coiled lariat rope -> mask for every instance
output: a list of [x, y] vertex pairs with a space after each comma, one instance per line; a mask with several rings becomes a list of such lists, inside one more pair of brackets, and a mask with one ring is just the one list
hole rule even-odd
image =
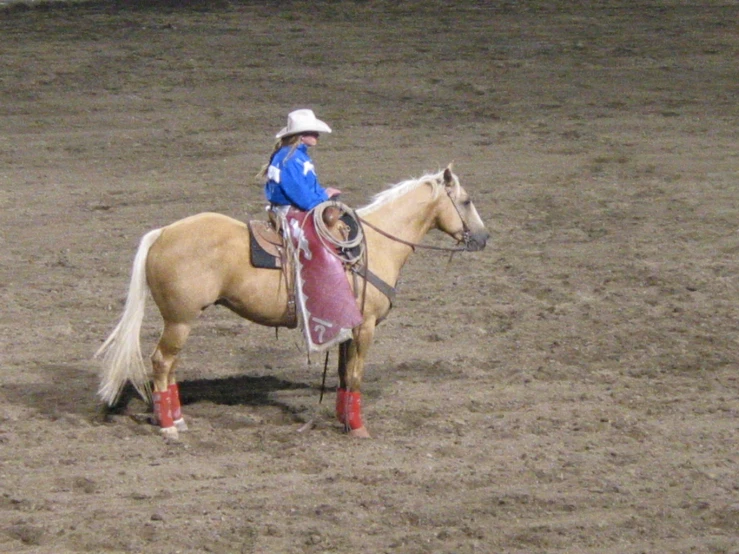
[[[330, 252], [335, 253], [346, 265], [351, 266], [363, 260], [366, 246], [364, 235], [358, 216], [349, 206], [338, 201], [331, 200], [322, 203], [314, 208], [314, 223], [316, 232], [324, 247]], [[347, 233], [347, 238], [340, 238], [334, 235], [323, 217], [328, 209], [335, 209], [341, 213], [335, 218], [338, 220], [347, 213], [357, 223], [356, 228], [355, 237], [350, 237], [351, 233]]]

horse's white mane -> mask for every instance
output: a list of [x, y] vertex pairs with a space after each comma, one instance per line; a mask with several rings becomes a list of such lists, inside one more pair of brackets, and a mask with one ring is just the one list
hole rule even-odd
[[422, 184], [428, 184], [432, 186], [433, 192], [433, 197], [436, 198], [443, 188], [443, 170], [437, 173], [425, 175], [417, 179], [411, 179], [400, 182], [377, 194], [373, 197], [371, 203], [357, 210], [358, 215], [363, 216], [373, 212], [390, 202], [404, 195]]

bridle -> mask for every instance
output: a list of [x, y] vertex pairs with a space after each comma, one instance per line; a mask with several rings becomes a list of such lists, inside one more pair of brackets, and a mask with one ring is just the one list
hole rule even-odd
[[436, 246], [410, 242], [390, 234], [365, 220], [365, 218], [357, 217], [360, 222], [385, 237], [396, 242], [410, 247], [414, 253], [417, 248], [424, 249], [451, 252], [461, 252], [469, 250], [471, 239], [471, 231], [460, 210], [457, 204], [450, 194], [452, 193], [446, 190], [446, 194], [458, 215], [462, 224], [463, 233], [460, 242], [464, 243], [464, 246], [448, 247]]

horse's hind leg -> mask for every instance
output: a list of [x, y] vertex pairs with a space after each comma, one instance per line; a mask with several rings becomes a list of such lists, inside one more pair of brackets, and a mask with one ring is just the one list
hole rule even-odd
[[191, 328], [190, 324], [166, 322], [157, 346], [152, 356], [154, 391], [154, 414], [163, 434], [169, 438], [177, 438], [179, 431], [185, 431], [187, 427], [182, 415], [178, 388], [175, 378], [175, 369], [177, 357], [188, 337]]

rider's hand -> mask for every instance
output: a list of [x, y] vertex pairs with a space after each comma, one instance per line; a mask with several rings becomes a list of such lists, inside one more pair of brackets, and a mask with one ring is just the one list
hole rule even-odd
[[341, 194], [341, 191], [338, 189], [330, 187], [328, 187], [327, 189], [326, 187], [326, 192], [329, 198], [332, 198], [337, 196]]

